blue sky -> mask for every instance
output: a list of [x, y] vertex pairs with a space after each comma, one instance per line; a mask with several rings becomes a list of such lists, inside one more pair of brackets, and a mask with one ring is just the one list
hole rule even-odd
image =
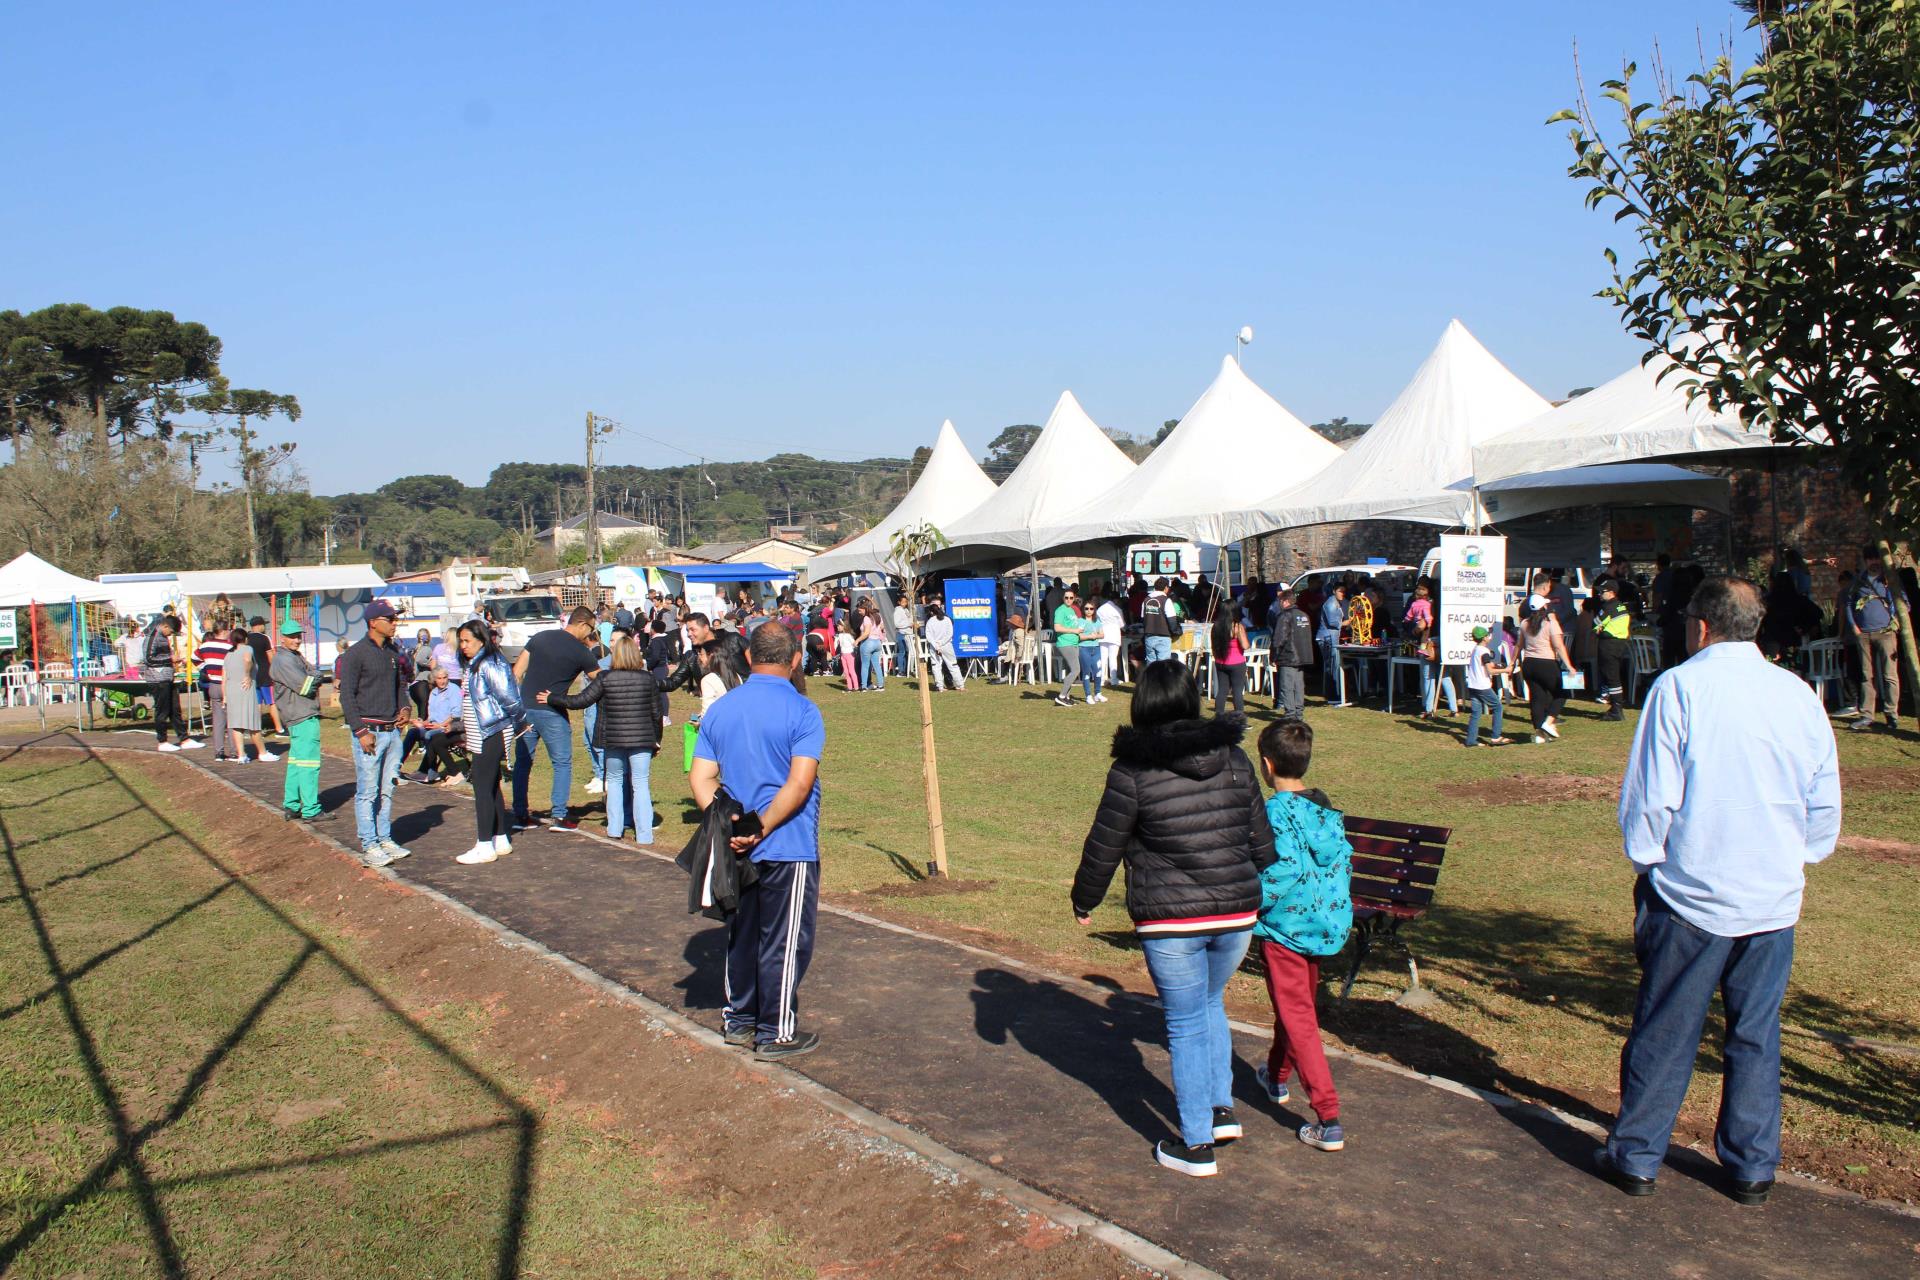
[[[1618, 373], [1639, 354], [1594, 292], [1606, 282], [1600, 248], [1618, 235], [1566, 176], [1565, 127], [1541, 122], [1573, 99], [1576, 38], [1590, 85], [1660, 41], [1682, 71], [1739, 29], [1726, 0], [1418, 4], [1393, 0], [1369, 6], [1094, 4], [573, 5], [550, 13], [499, 5], [16, 7], [0, 65], [15, 102], [36, 104], [8, 138], [10, 189], [0, 211], [7, 307], [61, 301], [166, 307], [222, 334], [233, 381], [298, 394], [306, 416], [288, 431], [317, 492], [372, 488], [400, 474], [442, 470], [477, 484], [499, 460], [576, 460], [588, 408], [716, 459], [760, 457], [782, 446], [837, 458], [909, 453], [950, 416], [977, 454], [1004, 424], [1040, 420], [1065, 386], [1106, 426], [1145, 432], [1186, 410], [1243, 323], [1256, 327], [1247, 370], [1305, 420], [1377, 415], [1456, 315], [1521, 376], [1551, 398]], [[670, 466], [688, 457], [627, 435], [611, 444], [608, 461]]]

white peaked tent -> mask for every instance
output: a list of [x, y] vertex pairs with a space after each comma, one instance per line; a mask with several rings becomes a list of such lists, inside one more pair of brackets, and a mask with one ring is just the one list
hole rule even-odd
[[1215, 378], [1158, 448], [1119, 482], [1069, 513], [1058, 525], [1035, 531], [1043, 547], [1139, 536], [1177, 538], [1216, 546], [1223, 541], [1224, 513], [1253, 504], [1269, 494], [1319, 473], [1343, 452], [1308, 427], [1247, 376], [1232, 356], [1227, 356]]
[[[1483, 523], [1476, 503], [1473, 448], [1547, 411], [1551, 406], [1487, 351], [1456, 319], [1400, 395], [1353, 447], [1314, 477], [1228, 516], [1224, 527], [1229, 540], [1275, 530], [1323, 523], [1374, 519], [1469, 527]], [[1607, 502], [1664, 502], [1726, 509], [1726, 483], [1673, 466], [1649, 465], [1578, 469], [1517, 477], [1486, 487], [1500, 496], [1482, 500], [1485, 519], [1508, 520], [1568, 506]]]
[[21, 608], [30, 604], [59, 605], [75, 602], [89, 603], [106, 601], [112, 598], [113, 590], [97, 582], [69, 573], [30, 552], [24, 552], [0, 568], [0, 608]]
[[1041, 433], [1019, 466], [989, 498], [942, 529], [953, 548], [990, 547], [1014, 550], [1026, 556], [1045, 550], [1048, 544], [1036, 539], [1037, 531], [1054, 525], [1092, 495], [1106, 491], [1137, 467], [1091, 419], [1070, 391], [1063, 391]]
[[1766, 431], [1751, 429], [1732, 411], [1715, 412], [1703, 397], [1692, 397], [1683, 383], [1685, 375], [1664, 355], [1636, 366], [1612, 380], [1474, 448], [1475, 476], [1484, 484], [1541, 471], [1660, 458], [1777, 447]]
[[950, 420], [943, 422], [925, 467], [903, 500], [876, 526], [812, 557], [807, 564], [808, 580], [817, 581], [854, 573], [888, 571], [889, 541], [897, 531], [926, 522], [944, 531], [948, 522], [978, 506], [995, 492], [994, 483], [974, 461]]

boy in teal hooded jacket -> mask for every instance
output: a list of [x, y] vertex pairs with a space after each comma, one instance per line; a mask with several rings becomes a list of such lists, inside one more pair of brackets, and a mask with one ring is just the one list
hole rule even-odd
[[1289, 1081], [1297, 1071], [1318, 1120], [1299, 1129], [1301, 1141], [1320, 1150], [1337, 1151], [1345, 1146], [1338, 1099], [1320, 1037], [1316, 1007], [1320, 961], [1342, 951], [1352, 924], [1351, 883], [1352, 849], [1345, 832], [1343, 814], [1332, 808], [1324, 794], [1303, 784], [1312, 752], [1312, 729], [1302, 720], [1290, 718], [1269, 723], [1258, 739], [1263, 773], [1275, 792], [1266, 805], [1274, 835], [1276, 861], [1261, 873], [1262, 906], [1255, 926], [1275, 1014], [1274, 1040], [1267, 1062], [1255, 1071], [1272, 1102], [1285, 1103], [1290, 1096]]

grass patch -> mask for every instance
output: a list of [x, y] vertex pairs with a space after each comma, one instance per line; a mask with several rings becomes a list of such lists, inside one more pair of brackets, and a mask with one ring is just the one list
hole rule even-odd
[[524, 1086], [476, 1060], [470, 1049], [490, 1017], [481, 1005], [449, 1004], [416, 1018], [354, 973], [350, 941], [311, 930], [264, 904], [204, 853], [191, 820], [163, 821], [150, 807], [166, 800], [142, 777], [122, 781], [97, 760], [44, 755], [0, 765], [0, 1141], [0, 1272], [21, 1277], [222, 1274], [258, 1276], [770, 1276], [791, 1274], [772, 1239], [745, 1238], [699, 1219], [701, 1207], [662, 1190], [646, 1153], [566, 1107], [523, 1100]]

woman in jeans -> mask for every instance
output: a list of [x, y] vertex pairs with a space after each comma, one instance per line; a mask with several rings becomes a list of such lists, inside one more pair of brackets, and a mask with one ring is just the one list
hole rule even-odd
[[1230, 696], [1235, 714], [1244, 715], [1244, 703], [1247, 679], [1247, 653], [1250, 647], [1248, 633], [1232, 602], [1223, 600], [1216, 603], [1217, 615], [1212, 624], [1210, 636], [1214, 684], [1214, 711], [1216, 716], [1222, 715]]
[[466, 748], [473, 763], [470, 778], [473, 789], [478, 837], [475, 847], [456, 857], [457, 862], [470, 865], [490, 862], [512, 850], [507, 828], [507, 812], [501, 793], [500, 779], [508, 740], [521, 732], [525, 718], [519, 690], [511, 666], [500, 652], [486, 623], [475, 620], [461, 624], [457, 644], [467, 669], [463, 724]]
[[1132, 723], [1115, 731], [1112, 768], [1074, 880], [1070, 901], [1078, 923], [1088, 926], [1120, 863], [1127, 864], [1127, 905], [1166, 1015], [1180, 1138], [1156, 1144], [1157, 1162], [1193, 1177], [1215, 1174], [1214, 1146], [1241, 1137], [1231, 1097], [1232, 1040], [1223, 1003], [1223, 990], [1247, 950], [1261, 901], [1258, 872], [1275, 861], [1273, 837], [1256, 771], [1240, 747], [1245, 718], [1231, 714], [1203, 720], [1199, 690], [1181, 661], [1161, 660], [1142, 669], [1132, 704]]
[[1422, 719], [1438, 719], [1438, 696], [1444, 691], [1450, 715], [1458, 710], [1453, 685], [1443, 670], [1439, 660], [1437, 625], [1432, 582], [1423, 576], [1415, 584], [1414, 593], [1403, 618], [1406, 633], [1420, 658]]
[[882, 690], [885, 686], [885, 674], [882, 656], [886, 632], [876, 607], [864, 599], [858, 611], [858, 647], [860, 682], [862, 688], [869, 691]]
[[657, 682], [647, 669], [645, 655], [629, 637], [618, 637], [614, 644], [609, 668], [587, 682], [578, 693], [542, 692], [538, 699], [541, 705], [573, 709], [598, 706], [594, 746], [604, 754], [607, 833], [618, 841], [630, 825], [640, 845], [653, 843], [653, 808], [650, 791], [650, 765], [660, 746], [660, 715]]
[[1529, 615], [1520, 626], [1521, 670], [1527, 684], [1531, 716], [1535, 729], [1533, 741], [1539, 744], [1560, 736], [1557, 722], [1566, 700], [1561, 678], [1563, 671], [1570, 673], [1575, 670], [1568, 653], [1563, 630], [1546, 597], [1536, 594], [1529, 598]]

